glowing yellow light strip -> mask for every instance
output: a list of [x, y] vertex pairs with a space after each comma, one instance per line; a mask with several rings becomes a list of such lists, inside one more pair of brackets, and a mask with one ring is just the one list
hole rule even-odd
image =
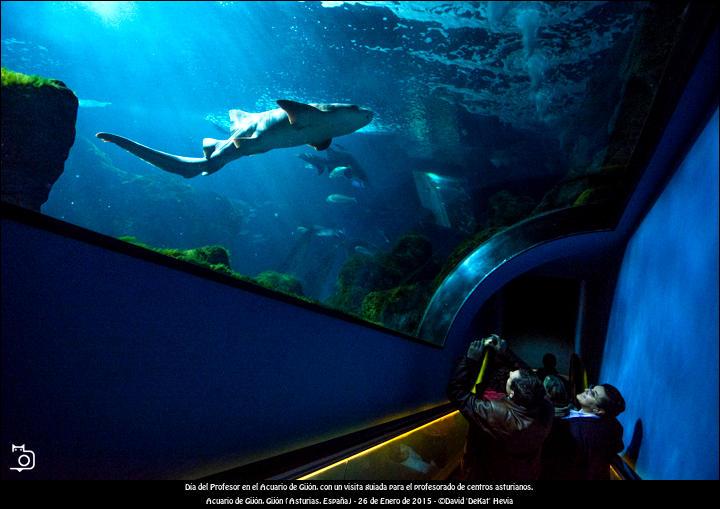
[[390, 439], [360, 452], [338, 461], [332, 464], [310, 473], [298, 479], [299, 480], [307, 480], [340, 465], [371, 453], [373, 451], [402, 439], [427, 427], [428, 427], [455, 416], [460, 411], [454, 411], [432, 421]]

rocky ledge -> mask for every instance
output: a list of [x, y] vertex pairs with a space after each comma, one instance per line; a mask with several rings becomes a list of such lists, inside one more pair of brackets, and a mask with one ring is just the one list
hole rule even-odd
[[63, 171], [65, 162], [75, 139], [75, 128], [78, 106], [78, 100], [74, 93], [60, 81], [17, 73], [3, 68], [1, 93], [2, 107], [2, 131], [1, 151], [2, 155], [1, 186], [2, 200], [38, 211], [43, 203], [47, 201], [50, 190]]

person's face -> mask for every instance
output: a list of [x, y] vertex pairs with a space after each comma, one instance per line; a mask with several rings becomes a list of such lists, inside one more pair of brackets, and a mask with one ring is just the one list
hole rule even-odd
[[582, 407], [589, 409], [598, 414], [604, 414], [604, 410], [599, 407], [598, 403], [606, 399], [607, 395], [603, 386], [591, 386], [576, 396], [578, 401]]
[[513, 396], [513, 392], [511, 389], [511, 382], [519, 376], [519, 370], [515, 370], [510, 372], [508, 379], [506, 383], [506, 394], [511, 397]]

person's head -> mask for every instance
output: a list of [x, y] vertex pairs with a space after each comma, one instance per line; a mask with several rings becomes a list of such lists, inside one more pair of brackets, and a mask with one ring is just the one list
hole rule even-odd
[[546, 353], [543, 357], [542, 361], [544, 369], [554, 370], [556, 367], [557, 360], [555, 355], [551, 353]]
[[568, 405], [568, 397], [564, 382], [557, 376], [553, 375], [549, 375], [544, 378], [543, 385], [548, 399], [552, 402], [555, 407], [563, 407]]
[[535, 406], [544, 399], [545, 391], [541, 381], [532, 371], [524, 369], [511, 371], [507, 380], [506, 387], [506, 392], [512, 401], [522, 406], [527, 407]]
[[625, 401], [619, 390], [610, 384], [601, 384], [599, 385], [591, 386], [581, 393], [577, 395], [577, 399], [583, 410], [603, 416], [606, 415], [614, 418], [625, 410]]

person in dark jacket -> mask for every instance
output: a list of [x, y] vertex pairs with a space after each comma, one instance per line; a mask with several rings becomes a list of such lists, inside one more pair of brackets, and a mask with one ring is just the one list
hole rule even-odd
[[589, 387], [584, 391], [576, 396], [580, 410], [572, 410], [562, 420], [566, 427], [566, 443], [570, 444], [556, 452], [567, 462], [560, 479], [605, 480], [610, 478], [610, 464], [615, 455], [623, 450], [623, 427], [615, 417], [625, 410], [625, 402], [619, 390], [608, 383]]
[[530, 369], [514, 369], [509, 372], [505, 387], [505, 397], [496, 400], [486, 399], [471, 392], [480, 368], [481, 361], [487, 348], [495, 351], [496, 365], [517, 366], [517, 357], [508, 350], [506, 342], [495, 336], [471, 342], [466, 355], [457, 364], [448, 386], [448, 397], [458, 408], [470, 424], [471, 432], [482, 437], [482, 446], [466, 450], [466, 455], [480, 452], [482, 457], [463, 462], [465, 470], [463, 478], [467, 480], [536, 480], [540, 474], [540, 458], [543, 442], [550, 431], [553, 415], [552, 405], [545, 398], [545, 392], [541, 382]]

